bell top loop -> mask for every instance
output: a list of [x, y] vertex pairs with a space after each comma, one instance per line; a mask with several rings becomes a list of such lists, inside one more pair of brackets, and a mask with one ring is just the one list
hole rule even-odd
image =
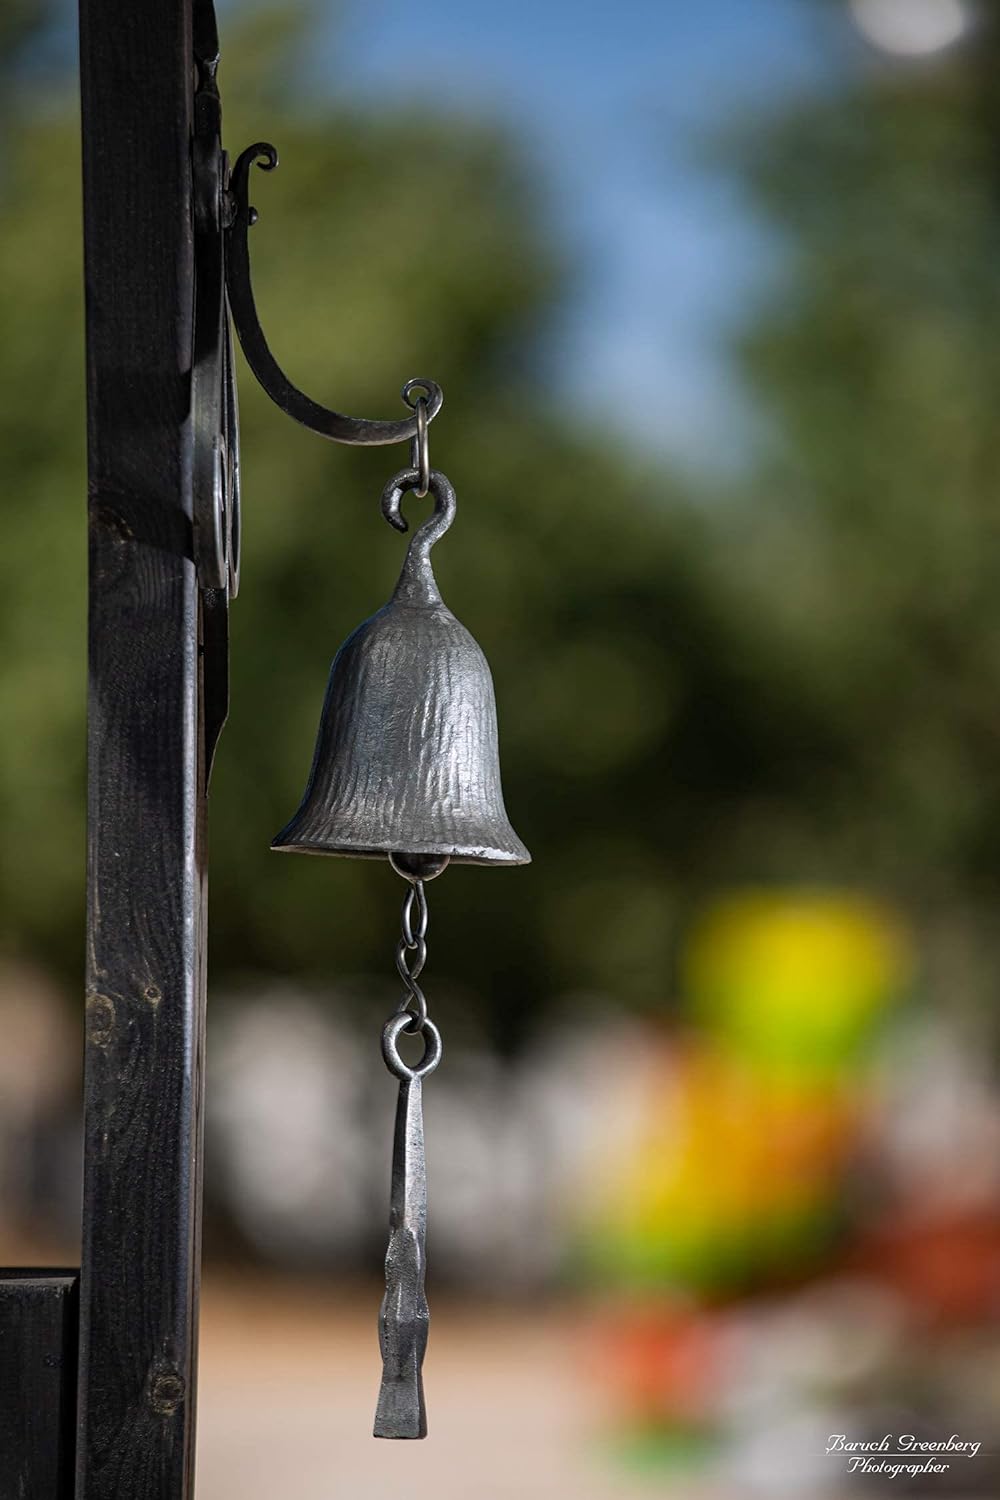
[[[455, 517], [457, 506], [455, 490], [445, 475], [437, 470], [431, 470], [427, 476], [428, 491], [434, 498], [434, 512], [416, 531], [410, 543], [410, 552], [418, 551], [427, 557], [430, 549], [450, 527]], [[402, 500], [408, 492], [418, 492], [421, 482], [420, 468], [412, 467], [400, 471], [389, 480], [383, 491], [380, 504], [383, 516], [397, 531], [404, 532], [408, 530], [408, 523], [401, 511]]]
[[[443, 473], [431, 469], [428, 478], [428, 489], [434, 500], [434, 512], [413, 534], [393, 598], [400, 602], [417, 604], [442, 603], [434, 575], [430, 557], [431, 548], [450, 527], [455, 516], [457, 504], [454, 488]], [[381, 498], [381, 510], [386, 520], [397, 530], [406, 531], [409, 525], [401, 512], [401, 501], [409, 491], [418, 491], [421, 479], [419, 468], [409, 468], [398, 473], [387, 483]]]

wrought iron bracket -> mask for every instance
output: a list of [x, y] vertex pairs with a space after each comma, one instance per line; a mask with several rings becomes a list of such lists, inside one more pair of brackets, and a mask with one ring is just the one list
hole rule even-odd
[[191, 406], [194, 438], [193, 473], [195, 555], [201, 588], [224, 591], [227, 597], [236, 597], [239, 578], [239, 491], [237, 398], [233, 369], [231, 335], [226, 311], [223, 207], [228, 164], [221, 143], [221, 107], [216, 81], [218, 46], [205, 57], [199, 57], [199, 85], [195, 97], [193, 152], [195, 294]]
[[231, 327], [235, 327], [244, 355], [258, 382], [281, 410], [328, 440], [351, 445], [414, 444], [440, 410], [444, 396], [438, 383], [425, 379], [409, 380], [402, 394], [412, 410], [421, 398], [424, 410], [401, 420], [354, 418], [323, 406], [298, 389], [281, 369], [268, 345], [258, 315], [251, 282], [248, 234], [258, 215], [249, 202], [249, 177], [254, 163], [269, 172], [279, 164], [275, 146], [258, 141], [240, 153], [231, 169], [221, 138], [221, 103], [216, 78], [220, 54], [212, 0], [196, 0], [194, 7], [194, 49], [197, 68], [192, 141], [195, 285], [191, 394], [193, 511], [193, 554], [202, 595], [203, 647], [205, 675], [205, 759], [210, 771], [215, 746], [228, 712], [228, 606], [239, 587], [240, 533], [239, 425]]
[[[245, 357], [260, 385], [284, 412], [319, 435], [340, 443], [355, 445], [382, 445], [415, 440], [417, 433], [417, 417], [394, 421], [352, 417], [324, 407], [298, 389], [279, 366], [268, 345], [257, 312], [251, 282], [248, 235], [258, 216], [249, 203], [249, 173], [255, 163], [268, 172], [278, 166], [278, 152], [272, 144], [260, 141], [243, 150], [233, 166], [225, 198], [225, 211], [227, 227], [226, 284], [230, 311]], [[406, 390], [420, 386], [426, 398], [428, 421], [433, 420], [443, 404], [443, 394], [438, 383], [422, 379], [407, 382]]]
[[223, 204], [229, 165], [221, 143], [221, 105], [216, 80], [219, 52], [214, 6], [207, 0], [201, 0], [193, 6], [193, 47], [197, 69], [192, 136], [193, 226], [195, 279], [190, 419], [192, 430], [192, 533], [193, 557], [201, 594], [200, 629], [203, 710], [202, 731], [205, 782], [210, 778], [215, 752], [229, 709], [229, 603], [239, 590], [240, 506], [238, 413], [230, 325], [226, 309]]

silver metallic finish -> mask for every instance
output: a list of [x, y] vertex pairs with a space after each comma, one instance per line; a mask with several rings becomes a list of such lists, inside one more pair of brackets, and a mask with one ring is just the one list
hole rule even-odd
[[[456, 507], [455, 492], [444, 474], [432, 469], [428, 483], [435, 502], [433, 515], [414, 533], [392, 599], [347, 639], [332, 664], [309, 783], [298, 811], [272, 843], [275, 849], [364, 857], [429, 856], [476, 864], [525, 864], [531, 856], [510, 825], [504, 805], [500, 778], [495, 697], [489, 667], [478, 644], [442, 601], [430, 561], [430, 550], [452, 523]], [[410, 468], [394, 476], [382, 495], [382, 513], [397, 530], [408, 529], [400, 509], [403, 496], [419, 484], [419, 471]]]

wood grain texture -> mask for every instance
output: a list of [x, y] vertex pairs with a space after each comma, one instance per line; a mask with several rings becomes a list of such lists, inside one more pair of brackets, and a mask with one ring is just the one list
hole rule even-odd
[[77, 1277], [75, 1271], [0, 1271], [0, 1500], [71, 1500], [73, 1483], [73, 1452], [75, 1417], [77, 1322]]
[[181, 1500], [191, 1494], [194, 1428], [204, 987], [204, 805], [200, 742], [199, 600], [192, 557], [190, 385], [193, 291], [191, 158], [192, 64], [190, 0], [160, 0], [150, 7], [123, 0], [80, 0], [88, 407], [90, 588], [89, 639], [89, 802], [84, 1185], [77, 1466], [77, 1500]]

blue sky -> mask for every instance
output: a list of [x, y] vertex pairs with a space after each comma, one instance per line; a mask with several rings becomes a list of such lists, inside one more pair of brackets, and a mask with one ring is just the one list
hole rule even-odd
[[516, 131], [543, 171], [555, 225], [577, 270], [550, 365], [559, 396], [588, 406], [599, 390], [617, 425], [694, 464], [739, 452], [741, 409], [719, 346], [721, 333], [768, 265], [768, 243], [739, 196], [695, 160], [694, 139], [741, 102], [770, 99], [817, 84], [835, 68], [838, 36], [813, 0], [639, 0], [628, 3], [569, 3], [565, 0], [511, 0], [501, 5], [459, 0], [357, 0], [332, 14], [328, 41], [339, 84], [366, 101], [419, 97], [493, 114]]

